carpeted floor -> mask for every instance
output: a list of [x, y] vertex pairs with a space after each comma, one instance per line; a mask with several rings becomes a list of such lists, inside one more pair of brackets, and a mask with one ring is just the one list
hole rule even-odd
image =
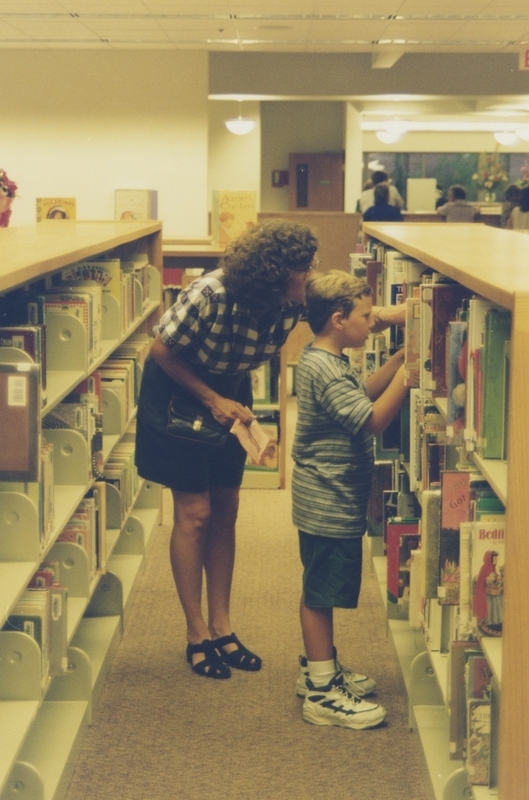
[[294, 690], [301, 644], [298, 619], [300, 572], [296, 532], [291, 523], [289, 490], [244, 490], [238, 525], [238, 551], [233, 593], [233, 625], [241, 640], [263, 657], [263, 669], [256, 674], [233, 671], [230, 681], [214, 681], [195, 676], [185, 661], [185, 634], [182, 614], [176, 600], [168, 560], [169, 525], [160, 528], [115, 659], [85, 741], [65, 800], [332, 800], [433, 800], [418, 736], [407, 731], [407, 701], [395, 652], [386, 637], [385, 614], [377, 581], [366, 557], [360, 608], [336, 613], [336, 640], [342, 661], [373, 676], [378, 682], [377, 698], [388, 709], [387, 722], [380, 728], [360, 732], [308, 725], [301, 720], [301, 703]]

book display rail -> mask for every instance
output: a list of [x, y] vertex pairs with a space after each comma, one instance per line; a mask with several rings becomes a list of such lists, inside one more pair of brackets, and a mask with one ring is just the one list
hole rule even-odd
[[[367, 224], [364, 231], [372, 239], [373, 259], [392, 273], [399, 257], [411, 263], [396, 272], [395, 282], [410, 280], [410, 286], [400, 285], [397, 301], [414, 296], [409, 312], [420, 314], [420, 327], [414, 332], [420, 358], [415, 357], [411, 338], [404, 343], [412, 388], [406, 425], [408, 445], [399, 447], [392, 468], [404, 477], [404, 488], [393, 479], [383, 503], [398, 518], [400, 502], [403, 517], [415, 517], [421, 545], [403, 554], [405, 535], [393, 537], [398, 552], [390, 557], [390, 539], [383, 545], [381, 535], [367, 537], [388, 610], [388, 626], [397, 649], [409, 697], [410, 727], [419, 731], [437, 800], [529, 799], [528, 667], [529, 663], [529, 596], [525, 575], [529, 557], [526, 477], [529, 473], [529, 438], [526, 407], [529, 388], [529, 240], [525, 235], [481, 225]], [[463, 341], [465, 348], [454, 361], [449, 348]], [[438, 345], [435, 318], [444, 316]], [[395, 580], [391, 596], [385, 582]], [[381, 462], [377, 467], [380, 474], [389, 467]]]
[[[5, 379], [1, 415], [7, 409], [19, 423], [11, 429], [8, 452], [0, 465], [0, 750], [0, 799], [54, 800], [64, 795], [77, 757], [79, 741], [88, 724], [118, 644], [155, 530], [160, 521], [161, 487], [139, 479], [133, 467], [135, 401], [148, 339], [161, 302], [161, 223], [56, 221], [3, 230], [1, 234], [0, 329], [9, 321], [9, 338], [0, 336], [0, 379]], [[31, 307], [30, 321], [45, 339], [39, 360], [16, 330], [11, 317]], [[36, 435], [24, 417], [34, 414]], [[25, 380], [36, 371], [39, 380]]]

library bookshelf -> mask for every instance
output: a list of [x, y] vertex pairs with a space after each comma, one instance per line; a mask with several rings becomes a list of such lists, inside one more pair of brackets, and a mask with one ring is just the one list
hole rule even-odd
[[[67, 585], [67, 668], [50, 680], [42, 681], [39, 646], [27, 633], [0, 630], [0, 799], [19, 798], [26, 800], [57, 800], [65, 794], [78, 753], [78, 744], [88, 724], [122, 633], [137, 582], [141, 576], [156, 526], [160, 523], [161, 487], [142, 480], [125, 516], [116, 513], [121, 501], [116, 487], [107, 487], [107, 523], [104, 558], [107, 566], [91, 576], [85, 551], [76, 543], [55, 541], [93, 481], [88, 478], [86, 443], [76, 431], [56, 431], [59, 446], [54, 448], [54, 529], [44, 550], [40, 544], [37, 516], [28, 499], [13, 492], [0, 493], [0, 628], [4, 625], [42, 559], [56, 560], [61, 566], [61, 580]], [[106, 321], [112, 336], [103, 336], [101, 354], [88, 365], [84, 348], [66, 336], [50, 337], [56, 366], [48, 371], [48, 395], [41, 417], [53, 410], [77, 385], [101, 365], [132, 333], [150, 332], [160, 307], [162, 258], [161, 223], [46, 221], [30, 226], [0, 230], [1, 265], [0, 296], [45, 281], [76, 262], [106, 256], [128, 260], [139, 254], [148, 255], [148, 293], [134, 306], [133, 320], [123, 331], [113, 318]], [[118, 441], [133, 442], [132, 414], [120, 435], [104, 435], [103, 449], [105, 461]], [[103, 314], [122, 316], [117, 303], [103, 306]], [[69, 356], [63, 359], [60, 350], [62, 340]], [[78, 434], [67, 441], [61, 441], [61, 434]]]
[[[478, 800], [491, 796], [504, 800], [529, 800], [529, 731], [527, 725], [529, 710], [529, 596], [526, 573], [529, 562], [529, 538], [527, 534], [527, 476], [529, 472], [529, 425], [526, 405], [529, 390], [529, 236], [519, 232], [502, 230], [483, 225], [410, 223], [404, 224], [365, 224], [365, 232], [371, 237], [414, 258], [508, 310], [512, 313], [510, 393], [509, 404], [508, 463], [480, 459], [479, 467], [507, 507], [507, 530], [505, 552], [506, 580], [503, 615], [503, 635], [500, 641], [490, 642], [483, 639], [484, 649], [501, 692], [499, 730], [498, 791], [492, 795], [485, 787], [468, 787], [463, 770], [457, 769], [458, 762], [452, 762], [455, 770], [435, 796], [447, 800], [472, 796]], [[426, 734], [421, 735], [428, 763], [446, 738], [438, 732], [446, 728], [446, 709], [434, 701], [418, 698], [415, 716], [420, 729], [420, 716], [425, 715]], [[436, 675], [437, 666], [431, 662], [427, 673]], [[433, 713], [427, 714], [429, 702]]]

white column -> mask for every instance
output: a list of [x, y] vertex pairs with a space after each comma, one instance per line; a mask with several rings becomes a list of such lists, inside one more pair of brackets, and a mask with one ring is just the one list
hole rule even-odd
[[345, 162], [344, 185], [344, 212], [355, 212], [357, 203], [362, 187], [362, 171], [363, 167], [362, 160], [362, 143], [361, 114], [349, 101], [346, 105], [345, 140]]

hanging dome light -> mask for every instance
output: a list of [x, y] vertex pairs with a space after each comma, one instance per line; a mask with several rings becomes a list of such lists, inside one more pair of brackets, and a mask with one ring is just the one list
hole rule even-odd
[[500, 144], [506, 146], [513, 146], [517, 141], [517, 136], [516, 132], [512, 131], [498, 131], [493, 134], [494, 139]]
[[243, 118], [241, 112], [241, 101], [239, 101], [239, 113], [238, 117], [225, 120], [224, 124], [231, 133], [238, 135], [244, 135], [251, 132], [255, 126], [255, 120], [247, 118]]
[[516, 131], [516, 135], [521, 139], [524, 141], [529, 141], [529, 126], [527, 126], [522, 128], [518, 128]]
[[379, 140], [384, 143], [389, 144], [397, 142], [403, 134], [407, 132], [409, 127], [407, 122], [402, 120], [389, 120], [385, 124], [383, 129], [376, 131], [376, 135]]

